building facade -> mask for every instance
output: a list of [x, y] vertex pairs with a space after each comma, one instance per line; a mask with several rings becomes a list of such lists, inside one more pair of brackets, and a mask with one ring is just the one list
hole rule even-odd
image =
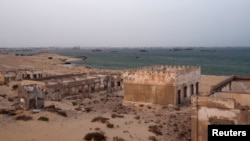
[[250, 77], [241, 77], [233, 76], [213, 86], [209, 95], [205, 96], [192, 96], [191, 127], [192, 141], [207, 141], [208, 137], [208, 125], [219, 124], [239, 125], [242, 124], [250, 124]]
[[148, 66], [150, 67], [145, 67], [133, 69], [125, 70], [123, 74], [124, 86], [124, 99], [123, 103], [124, 105], [144, 103], [145, 104], [159, 104], [166, 105], [171, 104], [176, 106], [186, 102], [190, 100], [190, 95], [197, 95], [199, 91], [199, 85], [201, 73], [200, 71], [200, 67], [196, 66]]

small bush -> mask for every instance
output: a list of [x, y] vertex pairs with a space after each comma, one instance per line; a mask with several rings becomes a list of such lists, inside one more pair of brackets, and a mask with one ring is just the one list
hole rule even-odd
[[96, 127], [95, 130], [100, 130], [100, 128], [98, 127]]
[[139, 120], [140, 118], [140, 116], [138, 115], [134, 117], [135, 119]]
[[92, 111], [91, 107], [86, 107], [85, 110], [88, 114], [91, 110]]
[[114, 118], [124, 118], [124, 116], [122, 115], [116, 114], [112, 114], [111, 117]]
[[95, 117], [94, 120], [93, 118], [91, 122], [98, 122], [105, 123], [110, 119], [108, 118], [104, 118], [106, 117], [97, 116], [99, 117]]
[[139, 104], [140, 108], [141, 107], [145, 106], [143, 104]]
[[53, 59], [53, 57], [48, 57], [48, 59]]
[[76, 101], [72, 101], [72, 105], [75, 106], [77, 105], [77, 102]]
[[150, 126], [149, 127], [149, 131], [155, 133], [157, 135], [162, 135], [162, 132], [158, 129], [157, 125], [152, 125]]
[[41, 117], [38, 118], [38, 120], [43, 121], [49, 121], [49, 118], [41, 116]]
[[85, 135], [84, 140], [89, 141], [106, 141], [106, 137], [102, 134], [98, 132], [92, 132], [94, 133], [89, 133]]
[[8, 97], [8, 101], [13, 102], [14, 100], [14, 98], [10, 97]]
[[106, 126], [109, 128], [114, 128], [114, 124], [108, 123]]
[[12, 86], [12, 91], [15, 90], [17, 90], [18, 86], [17, 84], [16, 84]]
[[113, 137], [113, 141], [125, 141], [123, 138], [119, 137], [115, 136], [117, 137]]
[[154, 136], [149, 136], [149, 138], [148, 139], [152, 141], [158, 141], [156, 137]]
[[17, 115], [16, 120], [21, 120], [25, 121], [32, 120], [32, 117], [31, 116], [21, 115], [19, 116], [18, 117]]
[[57, 112], [58, 115], [64, 116], [62, 117], [67, 117], [67, 113], [65, 111], [59, 110]]

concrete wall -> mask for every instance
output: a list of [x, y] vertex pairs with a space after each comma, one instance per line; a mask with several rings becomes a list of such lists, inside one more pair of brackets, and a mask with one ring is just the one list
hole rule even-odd
[[[200, 67], [178, 66], [155, 66], [151, 67], [145, 67], [136, 69], [126, 70], [122, 76], [124, 80], [124, 104], [130, 102], [161, 104], [167, 105], [168, 104], [178, 105], [190, 99], [191, 93], [191, 86], [192, 84], [194, 93], [196, 93], [196, 83], [200, 81]], [[180, 94], [179, 95], [178, 90], [180, 90]]]
[[[95, 76], [77, 75], [69, 75], [65, 76], [64, 74], [64, 76], [60, 77], [55, 76], [50, 78], [44, 79], [46, 78], [41, 79], [46, 83], [46, 90], [48, 94], [46, 95], [46, 99], [51, 100], [57, 100], [55, 101], [61, 100], [66, 97], [72, 97], [81, 95], [82, 96], [89, 96], [89, 93], [91, 93], [103, 91], [109, 92], [118, 91], [122, 89], [122, 80], [120, 76], [115, 76], [99, 75]], [[120, 86], [118, 86], [118, 81], [120, 84]]]
[[242, 106], [250, 106], [250, 94], [248, 93], [242, 94], [231, 92], [216, 92], [215, 94], [211, 95], [211, 97], [224, 98], [229, 98], [234, 99], [236, 103], [238, 103]]
[[208, 125], [213, 124], [250, 124], [250, 110], [247, 108], [243, 108], [235, 105], [237, 105], [237, 104], [235, 100], [230, 98], [222, 98], [210, 97], [192, 96], [192, 100], [191, 121], [191, 125], [192, 141], [207, 141], [207, 133]]
[[236, 92], [249, 92], [250, 94], [250, 82], [242, 81], [233, 81], [231, 85], [231, 91]]
[[[32, 70], [14, 70], [12, 71], [7, 71], [1, 72], [1, 74], [4, 78], [4, 83], [8, 84], [9, 82], [14, 80], [19, 81], [25, 79], [37, 79], [42, 78], [42, 71]], [[1, 85], [1, 81], [0, 83]]]
[[125, 83], [124, 90], [126, 93], [124, 96], [124, 101], [128, 101], [141, 103], [145, 103], [162, 104], [164, 105], [169, 104], [174, 104], [175, 106], [175, 95], [172, 93], [175, 93], [175, 87], [172, 85], [166, 85], [140, 84], [133, 84]]
[[[40, 87], [36, 84], [33, 84], [29, 85], [19, 85], [18, 90], [18, 96], [21, 107], [22, 108], [26, 110], [32, 108], [42, 108], [44, 105], [45, 96], [43, 92]], [[22, 101], [23, 100], [25, 101]]]

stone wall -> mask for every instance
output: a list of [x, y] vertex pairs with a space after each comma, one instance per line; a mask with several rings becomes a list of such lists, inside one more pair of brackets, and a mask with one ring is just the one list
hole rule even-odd
[[90, 93], [98, 92], [103, 91], [107, 92], [112, 92], [122, 90], [123, 88], [122, 80], [120, 76], [99, 75], [91, 76], [84, 76], [83, 74], [83, 78], [79, 75], [71, 75], [73, 76], [54, 77], [50, 79], [42, 79], [46, 84], [47, 89], [46, 90], [46, 99], [51, 100], [61, 100], [66, 97], [70, 97], [79, 96], [79, 95], [88, 97]]
[[[124, 105], [128, 104], [129, 102], [134, 103], [134, 102], [141, 103], [163, 104], [164, 105], [170, 104], [177, 105], [182, 103], [186, 101], [191, 94], [195, 94], [196, 87], [196, 83], [199, 83], [200, 79], [200, 67], [192, 66], [151, 66], [149, 67], [145, 67], [125, 70], [122, 76], [124, 80]], [[193, 92], [191, 92], [191, 84], [192, 88]], [[181, 98], [176, 98], [179, 96]]]
[[214, 94], [210, 96], [212, 97], [227, 98], [234, 99], [236, 103], [238, 103], [243, 106], [250, 106], [250, 94], [248, 93], [241, 93], [241, 94], [233, 92], [217, 92]]
[[18, 90], [18, 96], [19, 100], [20, 108], [25, 110], [35, 108], [33, 109], [39, 108], [43, 108], [44, 104], [45, 96], [41, 88], [36, 84], [31, 84], [29, 85], [19, 85]]
[[[225, 96], [225, 95], [221, 93], [216, 95], [218, 96], [214, 97], [210, 97], [192, 96], [192, 102], [191, 121], [191, 125], [192, 141], [207, 141], [207, 133], [208, 125], [213, 124], [250, 124], [250, 113], [249, 106], [240, 106], [246, 102], [240, 103], [238, 103], [240, 99], [244, 98], [248, 99], [248, 104], [250, 101], [250, 95], [244, 95], [238, 94], [238, 97], [243, 97], [237, 100], [233, 99], [233, 94], [230, 96]], [[226, 97], [231, 97], [229, 98], [224, 98]], [[220, 97], [222, 96], [223, 98]]]
[[[14, 81], [19, 81], [25, 79], [38, 79], [43, 77], [42, 71], [38, 70], [11, 70], [9, 71], [5, 71], [1, 72], [1, 76], [4, 77], [4, 82], [3, 84], [8, 84], [10, 82], [16, 80]], [[1, 85], [2, 83], [0, 81], [0, 83]]]

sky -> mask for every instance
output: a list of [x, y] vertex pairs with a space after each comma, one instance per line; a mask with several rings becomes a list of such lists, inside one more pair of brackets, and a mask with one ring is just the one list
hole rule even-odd
[[250, 46], [250, 0], [0, 0], [0, 47], [47, 47], [51, 46], [64, 47], [80, 46], [81, 47], [159, 47], [190, 46], [197, 47], [204, 46], [208, 47], [235, 46]]

